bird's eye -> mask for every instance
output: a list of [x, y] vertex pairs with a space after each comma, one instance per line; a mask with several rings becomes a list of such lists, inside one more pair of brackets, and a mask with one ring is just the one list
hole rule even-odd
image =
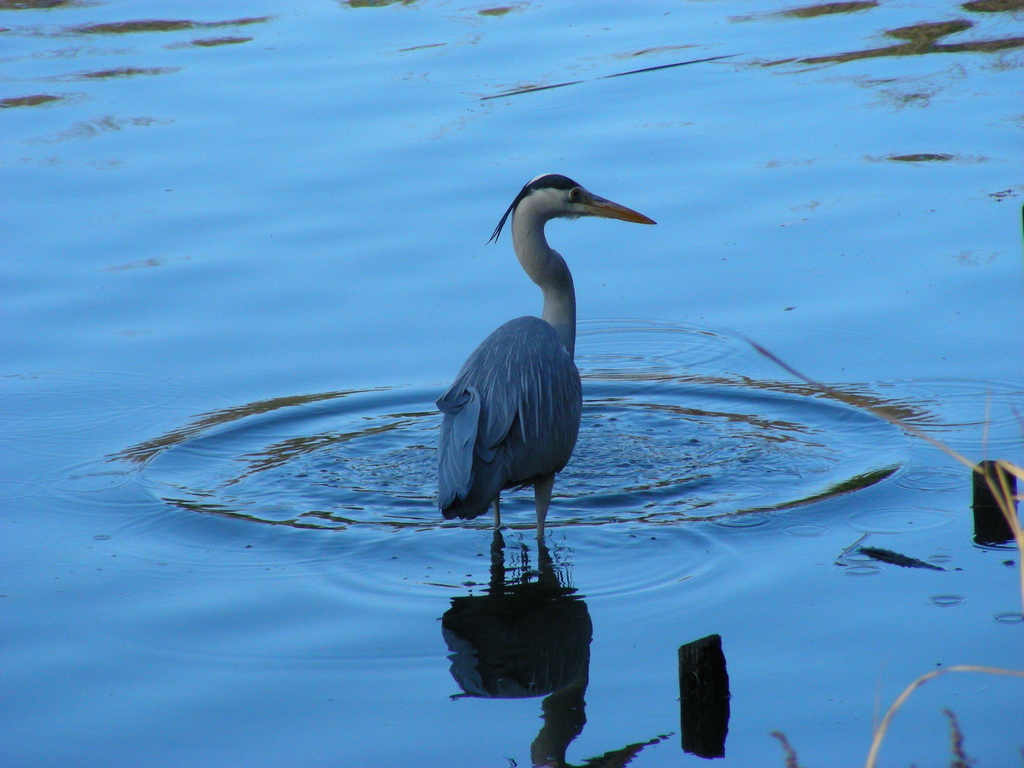
[[575, 201], [579, 199], [580, 194], [580, 190], [578, 187], [570, 190], [569, 194], [569, 198], [571, 201]]

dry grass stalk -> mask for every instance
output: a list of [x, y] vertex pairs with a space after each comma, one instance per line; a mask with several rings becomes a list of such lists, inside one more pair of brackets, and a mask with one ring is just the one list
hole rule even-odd
[[791, 746], [785, 734], [779, 731], [773, 731], [770, 735], [777, 739], [780, 743], [786, 755], [786, 760], [785, 764], [786, 768], [800, 768], [795, 750]]
[[917, 688], [932, 679], [950, 673], [971, 672], [1018, 677], [1024, 679], [1024, 671], [1010, 670], [992, 667], [972, 665], [955, 665], [927, 673], [914, 680], [900, 695], [889, 708], [875, 732], [866, 764], [866, 768], [874, 768], [877, 763], [877, 756], [882, 742], [890, 724], [897, 711]]
[[953, 711], [947, 708], [943, 710], [950, 722], [951, 738], [951, 750], [955, 760], [951, 763], [950, 768], [970, 768], [973, 761], [968, 758], [964, 750], [963, 745], [964, 737]]

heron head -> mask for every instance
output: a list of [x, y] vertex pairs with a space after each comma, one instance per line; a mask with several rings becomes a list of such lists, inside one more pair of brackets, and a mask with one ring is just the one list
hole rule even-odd
[[491, 237], [489, 243], [497, 240], [509, 216], [515, 216], [521, 205], [528, 206], [531, 214], [544, 221], [554, 218], [576, 218], [584, 216], [593, 216], [617, 219], [634, 223], [655, 224], [653, 220], [631, 209], [591, 193], [575, 181], [558, 174], [545, 174], [535, 178], [524, 186], [502, 217]]

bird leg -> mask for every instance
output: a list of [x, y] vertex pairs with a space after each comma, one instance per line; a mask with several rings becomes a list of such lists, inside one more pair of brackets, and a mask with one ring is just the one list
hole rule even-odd
[[534, 485], [535, 497], [535, 502], [537, 517], [537, 537], [538, 541], [543, 541], [544, 537], [544, 525], [552, 493], [555, 475], [551, 474], [538, 480]]
[[495, 528], [493, 534], [490, 556], [491, 560], [490, 571], [490, 583], [489, 588], [490, 594], [495, 595], [501, 594], [505, 584], [504, 550], [505, 544], [503, 537], [499, 529]]
[[499, 530], [501, 525], [500, 512], [500, 496], [495, 498], [493, 503], [494, 517], [494, 529], [496, 533]]

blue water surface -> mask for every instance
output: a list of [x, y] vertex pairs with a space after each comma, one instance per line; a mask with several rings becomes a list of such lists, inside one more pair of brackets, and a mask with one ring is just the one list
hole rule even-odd
[[[825, 5], [813, 11], [769, 0], [618, 2], [222, 2], [0, 1], [0, 699], [0, 764], [14, 766], [268, 766], [785, 765], [781, 731], [807, 767], [862, 764], [883, 709], [919, 675], [960, 663], [1023, 670], [1020, 553], [1008, 542], [978, 541], [967, 469], [886, 417], [923, 431], [974, 460], [997, 458], [1020, 462], [1023, 406], [1021, 14], [933, 0]], [[488, 520], [444, 522], [434, 507], [437, 399], [475, 344], [507, 318], [539, 312], [540, 295], [515, 262], [507, 237], [486, 241], [521, 185], [543, 172], [560, 172], [659, 221], [655, 228], [598, 220], [550, 222], [547, 234], [575, 271], [585, 406], [579, 446], [556, 486], [544, 550], [533, 540], [529, 492], [508, 495], [503, 547], [495, 560]], [[967, 754], [983, 767], [1019, 762], [1024, 680], [962, 673], [930, 681], [898, 713], [881, 752], [881, 765], [946, 765], [952, 760], [945, 707], [958, 717]], [[695, 756], [680, 696], [679, 646], [719, 634], [731, 693], [724, 757]], [[505, 659], [545, 659], [532, 673], [488, 687], [482, 671], [498, 627]], [[813, 387], [755, 350], [748, 338], [830, 390]], [[534, 651], [508, 651], [520, 625]]]

